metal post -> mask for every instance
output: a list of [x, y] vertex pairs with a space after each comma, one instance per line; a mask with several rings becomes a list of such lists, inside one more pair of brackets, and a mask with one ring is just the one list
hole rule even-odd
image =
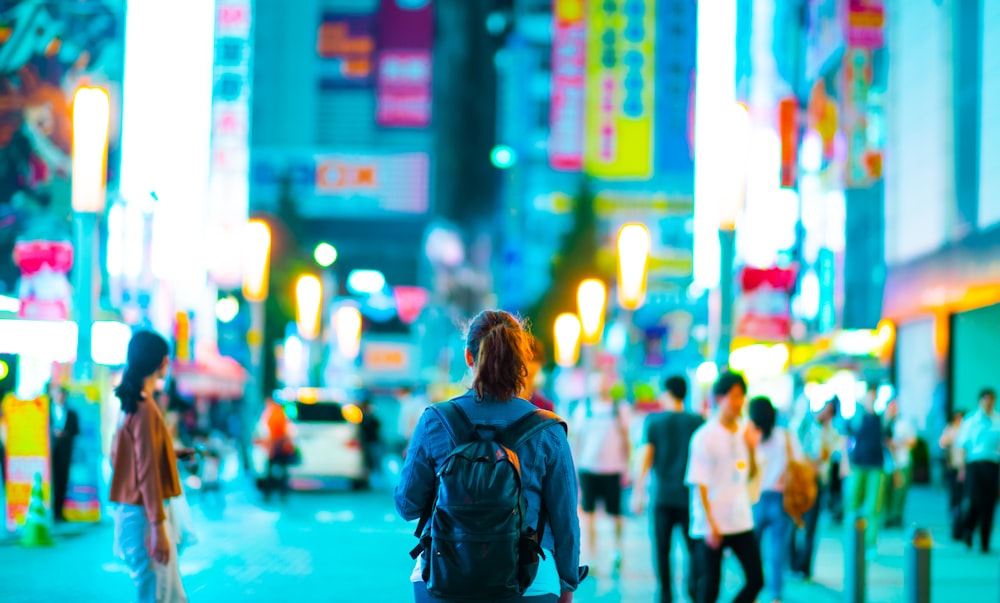
[[92, 329], [96, 294], [94, 290], [94, 257], [97, 214], [93, 212], [74, 212], [75, 240], [74, 250], [76, 258], [73, 272], [75, 317], [78, 330], [76, 360], [73, 367], [74, 381], [78, 384], [88, 383], [92, 378]]
[[719, 229], [720, 253], [720, 323], [719, 342], [716, 352], [716, 363], [721, 372], [729, 363], [729, 357], [733, 335], [734, 289], [735, 245], [735, 230], [729, 229]]
[[864, 603], [866, 599], [866, 547], [865, 538], [867, 523], [865, 519], [858, 517], [850, 525], [849, 523], [845, 534], [844, 549], [844, 588], [845, 600], [849, 603]]
[[251, 314], [251, 324], [247, 339], [250, 355], [250, 372], [245, 392], [243, 429], [244, 439], [244, 468], [250, 468], [250, 449], [254, 427], [257, 419], [263, 411], [263, 345], [265, 321], [264, 302], [259, 302], [249, 302]]
[[622, 376], [626, 389], [626, 398], [634, 403], [633, 392], [635, 376], [634, 371], [634, 362], [633, 345], [634, 341], [633, 332], [635, 330], [634, 319], [634, 310], [622, 308], [622, 316], [625, 327], [626, 334], [623, 358]]
[[930, 603], [931, 582], [930, 578], [932, 538], [930, 532], [925, 529], [916, 527], [912, 530], [910, 540], [907, 545], [904, 574], [904, 602], [909, 603]]

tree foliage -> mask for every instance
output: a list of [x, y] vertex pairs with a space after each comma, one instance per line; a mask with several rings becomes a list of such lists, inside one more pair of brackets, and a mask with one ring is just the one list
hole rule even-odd
[[311, 253], [301, 245], [304, 222], [298, 210], [297, 202], [293, 193], [290, 177], [286, 176], [281, 181], [275, 212], [255, 216], [267, 222], [271, 230], [271, 249], [268, 298], [265, 304], [265, 327], [263, 336], [264, 368], [263, 386], [266, 393], [277, 387], [277, 363], [274, 351], [275, 344], [283, 340], [285, 336], [286, 325], [295, 319], [295, 299], [294, 294], [295, 278], [312, 268]]
[[552, 260], [550, 270], [550, 286], [528, 311], [533, 325], [533, 333], [544, 343], [550, 359], [554, 358], [554, 345], [553, 326], [557, 315], [566, 312], [577, 312], [577, 287], [586, 278], [601, 278], [607, 282], [606, 275], [602, 274], [598, 261], [599, 244], [597, 219], [594, 207], [594, 192], [589, 182], [585, 181], [573, 202], [573, 224], [562, 237], [559, 250]]

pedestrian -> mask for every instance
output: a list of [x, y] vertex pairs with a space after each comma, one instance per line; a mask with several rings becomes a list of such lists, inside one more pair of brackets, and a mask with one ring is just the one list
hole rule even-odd
[[283, 406], [268, 395], [265, 402], [265, 407], [257, 428], [259, 436], [267, 451], [268, 457], [265, 475], [259, 484], [263, 494], [265, 502], [269, 501], [274, 492], [278, 491], [281, 500], [286, 501], [290, 490], [289, 467], [294, 463], [297, 452], [294, 440], [294, 427], [290, 422]]
[[792, 520], [785, 508], [785, 496], [789, 463], [803, 457], [798, 439], [787, 429], [777, 426], [777, 411], [768, 397], [756, 397], [749, 402], [748, 414], [754, 428], [760, 432], [760, 441], [756, 450], [756, 459], [759, 475], [760, 499], [753, 505], [754, 529], [761, 551], [762, 560], [767, 563], [769, 570], [765, 575], [765, 587], [772, 601], [779, 602], [782, 598], [785, 570], [788, 564], [788, 545], [793, 525]]
[[545, 363], [546, 357], [544, 344], [536, 337], [532, 337], [531, 355], [528, 362], [527, 367], [528, 372], [527, 379], [527, 388], [524, 397], [537, 407], [543, 410], [554, 412], [555, 408], [554, 403], [543, 395], [538, 389], [537, 381], [541, 372], [542, 367]]
[[51, 402], [50, 424], [53, 504], [53, 515], [56, 522], [65, 521], [64, 508], [68, 490], [75, 438], [80, 434], [79, 414], [67, 406], [68, 389], [60, 385], [50, 384], [48, 389]]
[[727, 371], [720, 375], [712, 389], [717, 411], [693, 434], [685, 480], [692, 488], [691, 519], [690, 532], [698, 552], [698, 568], [697, 603], [715, 603], [719, 597], [722, 569], [723, 551], [728, 548], [736, 557], [744, 573], [744, 584], [733, 603], [753, 603], [764, 586], [760, 549], [755, 535], [752, 507], [751, 482], [757, 478], [756, 447], [761, 435], [755, 427], [740, 421], [748, 385], [742, 375]]
[[688, 386], [684, 376], [670, 376], [664, 383], [665, 394], [664, 411], [650, 415], [645, 422], [640, 471], [634, 491], [636, 496], [636, 511], [642, 513], [644, 506], [644, 497], [647, 490], [647, 476], [652, 472], [654, 479], [652, 490], [652, 513], [657, 575], [659, 584], [659, 603], [671, 603], [673, 599], [672, 562], [672, 538], [675, 527], [681, 529], [688, 555], [688, 571], [686, 577], [687, 592], [693, 601], [697, 597], [694, 544], [689, 532], [691, 492], [685, 481], [691, 437], [705, 421], [701, 416], [685, 409]]
[[382, 454], [382, 424], [372, 403], [370, 392], [364, 391], [361, 395], [361, 404], [362, 418], [360, 426], [362, 452], [366, 470], [367, 480], [369, 484], [375, 479], [381, 476]]
[[916, 444], [917, 436], [916, 428], [909, 419], [900, 415], [897, 399], [888, 403], [883, 418], [886, 425], [886, 433], [888, 449], [892, 456], [893, 473], [886, 478], [885, 528], [899, 528], [903, 526], [905, 506], [910, 485], [912, 481], [912, 450]]
[[945, 467], [946, 482], [949, 494], [948, 501], [948, 510], [952, 523], [952, 538], [956, 540], [962, 540], [964, 533], [964, 518], [961, 512], [964, 485], [958, 478], [959, 471], [963, 463], [963, 451], [957, 440], [965, 414], [959, 412], [954, 412], [950, 422], [943, 431], [938, 443], [942, 450]]
[[121, 403], [121, 413], [111, 452], [113, 471], [109, 499], [118, 504], [114, 513], [116, 554], [124, 561], [137, 590], [139, 603], [186, 603], [187, 599], [180, 577], [177, 550], [178, 529], [173, 518], [168, 500], [181, 495], [174, 445], [154, 398], [158, 380], [163, 379], [169, 366], [168, 344], [161, 336], [150, 331], [137, 331], [132, 337], [128, 345], [124, 375], [115, 392]]
[[[473, 374], [472, 390], [450, 401], [434, 405], [424, 412], [415, 430], [395, 494], [396, 509], [405, 520], [422, 519], [418, 528], [421, 544], [411, 579], [416, 603], [430, 603], [447, 601], [432, 595], [430, 590], [459, 592], [461, 598], [473, 593], [482, 596], [484, 589], [509, 590], [513, 581], [519, 594], [508, 600], [536, 603], [568, 602], [587, 571], [579, 566], [579, 520], [576, 512], [577, 490], [572, 457], [564, 423], [517, 396], [526, 390], [531, 337], [520, 322], [506, 311], [480, 312], [470, 323], [464, 357]], [[519, 462], [519, 484], [523, 504], [506, 511], [499, 524], [519, 515], [531, 530], [520, 532], [520, 545], [496, 550], [488, 559], [457, 567], [466, 551], [486, 547], [480, 541], [474, 548], [462, 539], [469, 533], [454, 525], [467, 516], [439, 517], [448, 507], [437, 495], [446, 477], [441, 468], [457, 466], [453, 451], [475, 439], [479, 444], [492, 438], [511, 446]], [[506, 440], [508, 432], [524, 425], [526, 421], [544, 421], [530, 438], [519, 437], [513, 442]], [[538, 572], [530, 579], [531, 551], [539, 545], [545, 558], [535, 557]], [[499, 538], [490, 527], [480, 524], [478, 530], [487, 540]], [[491, 511], [478, 507], [471, 510], [475, 521]], [[444, 519], [451, 519], [451, 527], [442, 534], [437, 528]], [[441, 547], [450, 547], [451, 555], [432, 554]], [[470, 480], [470, 485], [481, 486], [489, 480]], [[498, 464], [508, 457], [497, 449]], [[507, 587], [497, 586], [508, 575]]]
[[831, 464], [835, 452], [843, 446], [842, 438], [834, 425], [834, 419], [838, 410], [838, 399], [834, 398], [825, 403], [819, 411], [813, 414], [807, 413], [795, 430], [801, 443], [804, 456], [813, 466], [816, 472], [817, 486], [816, 504], [803, 516], [803, 526], [794, 530], [791, 545], [790, 565], [792, 572], [804, 580], [811, 580], [814, 559], [817, 528], [823, 502], [829, 495], [831, 480], [834, 474]]
[[631, 412], [624, 398], [624, 389], [618, 382], [616, 372], [606, 368], [594, 379], [597, 383], [597, 395], [588, 397], [575, 407], [572, 420], [573, 448], [579, 474], [580, 500], [583, 527], [586, 535], [587, 555], [596, 562], [599, 556], [597, 541], [596, 510], [599, 504], [603, 505], [604, 513], [613, 519], [615, 546], [612, 552], [612, 572], [620, 571], [623, 561], [624, 522], [623, 509], [624, 490], [629, 473], [631, 445], [629, 435]]
[[848, 459], [850, 467], [848, 475], [846, 510], [853, 517], [864, 517], [866, 521], [866, 543], [869, 558], [876, 554], [878, 530], [883, 512], [886, 462], [892, 460], [886, 456], [886, 444], [881, 417], [875, 413], [874, 404], [877, 397], [878, 384], [873, 382], [867, 385], [865, 395], [857, 406], [855, 414], [847, 421], [846, 430], [849, 438], [848, 451]]
[[965, 483], [964, 495], [968, 502], [968, 512], [965, 524], [964, 540], [968, 548], [972, 549], [974, 533], [978, 526], [980, 533], [980, 548], [983, 553], [989, 553], [994, 516], [1000, 485], [1000, 415], [995, 411], [996, 395], [995, 390], [987, 388], [980, 392], [978, 409], [966, 417], [962, 424], [957, 440], [963, 451], [963, 465], [959, 471], [959, 480]]

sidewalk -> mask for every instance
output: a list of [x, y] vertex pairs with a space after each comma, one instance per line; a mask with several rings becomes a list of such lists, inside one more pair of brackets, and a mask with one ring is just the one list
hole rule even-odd
[[[1000, 554], [984, 555], [976, 548], [969, 552], [962, 544], [951, 542], [944, 491], [931, 487], [914, 487], [907, 504], [906, 523], [930, 529], [933, 537], [931, 568], [931, 584], [932, 600], [950, 602], [973, 602], [996, 601], [1000, 590]], [[609, 576], [609, 559], [602, 559], [594, 565], [594, 578], [587, 580], [581, 588], [580, 601], [610, 602], [655, 601], [656, 582], [652, 566], [652, 543], [648, 533], [648, 523], [645, 518], [633, 518], [629, 523], [626, 539], [625, 566], [619, 578]], [[783, 596], [783, 603], [830, 603], [844, 601], [844, 527], [835, 525], [824, 515], [821, 522], [813, 582], [805, 583], [786, 578]], [[871, 603], [891, 603], [904, 601], [904, 563], [908, 530], [882, 530], [879, 537], [878, 554], [867, 566], [867, 601]], [[742, 585], [742, 573], [735, 559], [730, 558], [725, 561], [723, 591], [719, 602], [731, 600]], [[675, 600], [682, 601], [684, 573], [674, 569]], [[601, 531], [601, 542], [611, 542], [610, 526], [605, 521]], [[675, 569], [683, 555], [677, 543], [675, 553]], [[767, 601], [767, 593], [762, 593], [760, 601]], [[994, 547], [1000, 549], [1000, 537]]]

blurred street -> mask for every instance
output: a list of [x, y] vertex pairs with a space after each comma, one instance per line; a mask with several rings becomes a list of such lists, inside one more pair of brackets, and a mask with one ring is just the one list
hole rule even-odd
[[[260, 504], [255, 493], [245, 489], [228, 492], [222, 511], [212, 498], [200, 503], [195, 495], [191, 499], [201, 542], [182, 554], [182, 575], [191, 601], [284, 601], [354, 603], [412, 601], [408, 577], [412, 565], [407, 554], [413, 543], [412, 526], [396, 517], [388, 491], [355, 494], [347, 490], [318, 493], [295, 493], [287, 504]], [[111, 555], [112, 528], [108, 522], [93, 529], [82, 528], [60, 538], [55, 549], [25, 549], [9, 543], [0, 547], [0, 563], [4, 576], [31, 576], [28, 580], [4, 580], [0, 598], [3, 603], [39, 603], [52, 601], [71, 593], [76, 602], [127, 603], [132, 588], [124, 569]], [[932, 593], [935, 601], [991, 601], [1000, 587], [999, 557], [966, 551], [962, 545], [948, 541], [943, 512], [945, 498], [939, 490], [920, 488], [913, 491], [908, 521], [929, 526], [933, 534]], [[620, 579], [609, 578], [607, 558], [576, 595], [575, 602], [642, 603], [654, 600], [655, 587], [645, 518], [629, 520], [625, 568]], [[788, 583], [785, 603], [821, 603], [842, 601], [843, 563], [840, 529], [824, 521], [814, 583]], [[877, 558], [869, 564], [869, 601], [876, 603], [903, 601], [904, 534], [898, 530], [884, 531]], [[735, 562], [728, 563], [723, 601], [731, 598], [742, 581]]]

